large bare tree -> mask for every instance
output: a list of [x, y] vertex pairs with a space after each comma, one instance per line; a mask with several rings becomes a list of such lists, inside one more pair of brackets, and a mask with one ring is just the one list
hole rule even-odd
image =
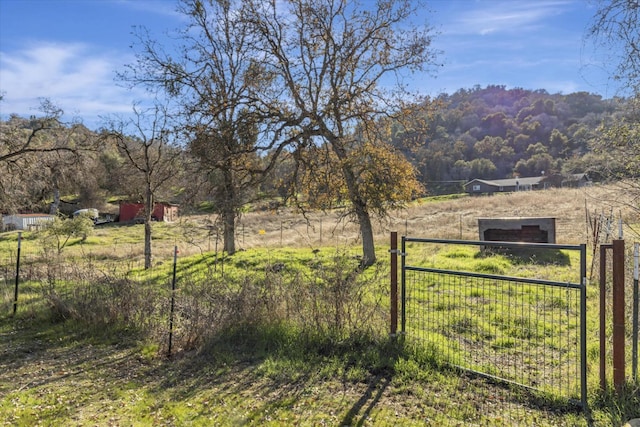
[[280, 131], [271, 129], [266, 121], [270, 115], [273, 100], [278, 99], [278, 93], [271, 92], [271, 77], [260, 60], [260, 52], [253, 50], [253, 36], [243, 15], [242, 2], [230, 0], [182, 0], [178, 10], [187, 20], [187, 25], [176, 34], [174, 45], [169, 52], [144, 31], [138, 32], [138, 58], [121, 77], [128, 82], [161, 91], [171, 99], [180, 115], [183, 130], [192, 154], [200, 160], [201, 170], [207, 174], [215, 209], [220, 215], [223, 228], [224, 251], [232, 255], [235, 251], [235, 223], [243, 205], [247, 203], [250, 191], [255, 188], [262, 172], [256, 162], [259, 153], [268, 150], [280, 151], [286, 145]]
[[182, 153], [176, 143], [175, 135], [169, 123], [170, 118], [164, 105], [157, 104], [153, 107], [144, 110], [134, 106], [134, 114], [130, 119], [116, 121], [112, 120], [105, 135], [109, 140], [113, 141], [136, 173], [142, 178], [142, 188], [144, 204], [144, 247], [145, 269], [152, 267], [152, 215], [155, 207], [157, 196], [161, 189], [169, 183], [176, 174], [176, 167]]
[[[331, 152], [325, 159], [336, 159], [331, 164], [344, 181], [351, 212], [359, 224], [363, 251], [362, 266], [370, 266], [376, 259], [371, 216], [372, 206], [384, 206], [374, 200], [380, 193], [369, 191], [371, 180], [363, 179], [363, 169], [372, 173], [386, 170], [385, 160], [398, 160], [393, 156], [384, 156], [370, 147], [384, 148], [376, 123], [380, 118], [403, 112], [399, 102], [408, 98], [404, 79], [413, 71], [422, 71], [434, 65], [434, 51], [431, 47], [431, 31], [426, 25], [413, 26], [411, 20], [422, 5], [416, 0], [381, 0], [360, 2], [356, 0], [295, 0], [277, 1], [247, 0], [245, 4], [258, 47], [265, 56], [265, 69], [285, 91], [286, 101], [282, 108], [283, 120], [292, 125], [292, 132], [300, 135], [298, 148], [311, 144], [318, 145], [326, 144]], [[363, 166], [373, 158], [366, 151], [377, 153], [375, 160], [383, 163]]]

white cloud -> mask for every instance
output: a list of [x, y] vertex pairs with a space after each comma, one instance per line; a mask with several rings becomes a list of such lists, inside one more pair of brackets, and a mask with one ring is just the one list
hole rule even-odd
[[563, 13], [564, 7], [571, 2], [564, 0], [549, 0], [547, 1], [495, 1], [475, 3], [476, 7], [457, 14], [452, 25], [446, 30], [452, 34], [475, 34], [484, 35], [500, 33], [520, 33], [538, 28], [543, 25], [545, 19]]
[[123, 64], [133, 60], [108, 52], [97, 52], [85, 44], [40, 43], [30, 45], [20, 52], [0, 52], [0, 91], [5, 96], [0, 106], [0, 113], [4, 116], [8, 114], [31, 115], [41, 98], [47, 98], [71, 116], [80, 116], [87, 122], [98, 122], [98, 116], [116, 113], [129, 114], [135, 93], [119, 86], [115, 80], [115, 70], [122, 69]]

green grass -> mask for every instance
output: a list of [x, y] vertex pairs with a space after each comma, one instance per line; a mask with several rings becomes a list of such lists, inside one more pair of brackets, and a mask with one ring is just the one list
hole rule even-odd
[[[177, 304], [173, 354], [167, 358], [168, 314], [172, 266], [170, 251], [148, 272], [128, 261], [140, 245], [142, 225], [98, 228], [88, 242], [64, 248], [64, 258], [74, 261], [66, 267], [64, 279], [49, 281], [45, 270], [33, 269], [20, 285], [19, 315], [11, 317], [12, 281], [1, 281], [0, 348], [0, 418], [12, 425], [224, 425], [378, 425], [588, 425], [584, 415], [541, 393], [531, 395], [519, 389], [491, 382], [449, 367], [461, 364], [460, 336], [508, 355], [514, 353], [523, 339], [536, 338], [551, 347], [557, 326], [549, 322], [532, 327], [525, 316], [510, 316], [510, 306], [488, 308], [489, 318], [475, 317], [470, 309], [487, 301], [518, 296], [535, 305], [540, 312], [569, 308], [561, 295], [545, 300], [539, 288], [526, 286], [501, 292], [498, 287], [478, 286], [464, 290], [462, 303], [444, 298], [434, 306], [436, 311], [449, 314], [450, 328], [428, 332], [427, 343], [418, 345], [410, 339], [417, 326], [409, 322], [407, 338], [390, 339], [387, 335], [388, 297], [388, 267], [385, 259], [363, 273], [357, 270], [357, 261], [336, 248], [305, 249], [263, 248], [241, 251], [232, 256], [210, 253], [179, 256], [177, 268]], [[487, 256], [468, 246], [422, 251], [410, 245], [410, 261], [447, 269], [569, 280], [578, 260], [570, 253], [559, 262], [526, 263], [501, 254]], [[639, 414], [638, 386], [629, 388], [622, 397], [597, 392], [596, 348], [590, 343], [589, 401], [594, 425], [612, 425]], [[153, 242], [170, 249], [181, 233], [167, 224], [158, 224]], [[15, 251], [16, 233], [0, 234], [0, 258]], [[25, 232], [24, 253], [38, 252], [38, 239]], [[424, 284], [444, 295], [450, 290], [441, 284]], [[588, 317], [588, 330], [597, 331], [597, 318]], [[598, 292], [590, 288], [590, 302]], [[131, 244], [131, 253], [121, 249]]]
[[553, 422], [585, 426], [578, 414], [571, 411], [554, 413], [525, 409], [526, 396], [513, 398], [508, 411], [488, 412], [492, 402], [504, 402], [511, 394], [510, 389], [434, 365], [438, 353], [416, 352], [390, 341], [362, 338], [338, 344], [301, 336], [287, 327], [272, 327], [249, 334], [241, 329], [231, 330], [210, 341], [208, 347], [170, 359], [146, 356], [148, 348], [131, 335], [114, 336], [104, 332], [83, 330], [81, 325], [72, 323], [24, 323], [19, 328], [5, 318], [2, 323], [3, 342], [8, 345], [2, 359], [0, 415], [13, 425], [154, 425], [315, 425], [323, 423], [333, 425], [444, 425], [471, 422], [493, 425], [513, 425], [513, 416], [520, 415], [519, 422], [550, 426]]
[[434, 203], [445, 201], [453, 200], [457, 200], [457, 199], [469, 197], [468, 193], [460, 193], [456, 194], [453, 194], [434, 196], [425, 197], [417, 199], [413, 203], [417, 204]]

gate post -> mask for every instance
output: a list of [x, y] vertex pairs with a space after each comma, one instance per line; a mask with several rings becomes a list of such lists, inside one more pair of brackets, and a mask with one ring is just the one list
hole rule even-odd
[[600, 247], [600, 254], [599, 259], [600, 263], [599, 268], [600, 277], [599, 284], [600, 288], [599, 291], [599, 315], [600, 359], [600, 388], [602, 391], [606, 390], [606, 294], [607, 296], [606, 290], [607, 272], [606, 268], [607, 262], [607, 250], [613, 247], [609, 244], [602, 244]]
[[581, 279], [580, 302], [581, 311], [580, 318], [581, 328], [580, 326], [581, 343], [580, 347], [581, 361], [580, 365], [581, 377], [581, 402], [583, 410], [587, 411], [587, 325], [587, 272], [586, 249], [586, 244], [580, 244], [580, 256], [581, 260], [580, 265]]
[[402, 235], [401, 246], [401, 333], [404, 334], [406, 333], [406, 268], [405, 270], [406, 262], [406, 237]]
[[398, 284], [397, 271], [397, 257], [398, 253], [397, 244], [397, 232], [391, 232], [390, 252], [391, 256], [391, 281], [390, 304], [390, 336], [395, 337], [397, 332], [398, 314], [397, 307], [398, 309], [398, 297], [397, 288]]
[[613, 240], [613, 309], [613, 373], [614, 385], [617, 391], [621, 390], [625, 381], [625, 315], [624, 317], [625, 305], [624, 280], [625, 276], [624, 267], [625, 261], [624, 244], [624, 240]]

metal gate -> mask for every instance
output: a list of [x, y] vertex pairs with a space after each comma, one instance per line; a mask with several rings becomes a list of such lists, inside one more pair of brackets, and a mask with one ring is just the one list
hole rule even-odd
[[[572, 402], [586, 408], [587, 396], [586, 375], [586, 245], [530, 244], [525, 243], [429, 239], [402, 237], [401, 249], [394, 248], [394, 238], [392, 234], [392, 279], [394, 274], [393, 257], [399, 255], [401, 260], [400, 305], [400, 332], [407, 342], [420, 346], [440, 362], [493, 379], [530, 389], [554, 400]], [[533, 263], [548, 263], [551, 272], [554, 259], [564, 260], [565, 266], [575, 278], [570, 280], [553, 280], [533, 278], [527, 266]], [[517, 259], [516, 275], [507, 275], [495, 266], [495, 260]], [[467, 264], [475, 264], [472, 269], [450, 267], [448, 261], [468, 257]], [[425, 249], [424, 245], [439, 246], [438, 250]], [[439, 260], [431, 259], [436, 253], [444, 254]], [[397, 329], [392, 315], [392, 333]], [[392, 301], [395, 296], [392, 283]]]

